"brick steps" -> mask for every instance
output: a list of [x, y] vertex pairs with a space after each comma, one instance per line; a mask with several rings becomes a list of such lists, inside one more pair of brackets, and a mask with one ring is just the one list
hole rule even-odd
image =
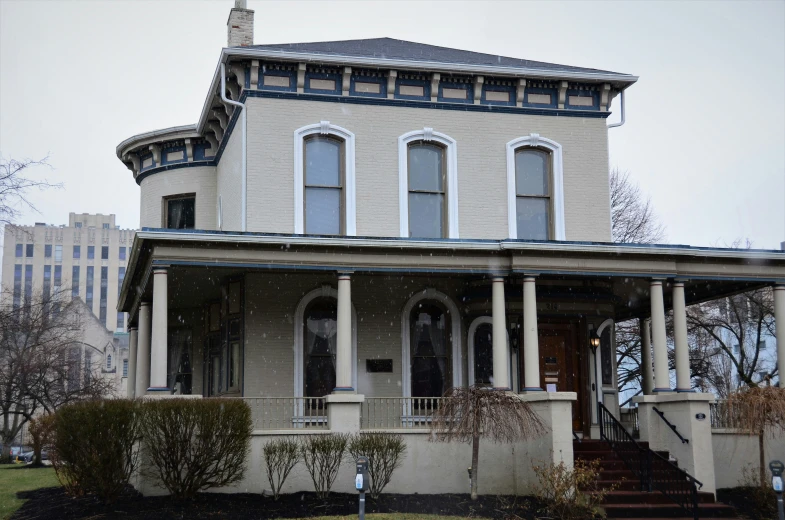
[[[639, 479], [609, 447], [605, 441], [585, 440], [574, 443], [575, 460], [599, 461], [600, 471], [599, 478], [597, 482], [601, 489], [608, 489], [615, 485], [615, 489], [604, 496], [603, 507], [608, 517], [617, 520], [627, 520], [645, 518], [652, 520], [663, 519], [675, 520], [673, 519], [694, 520], [686, 515], [686, 511], [674, 503], [660, 491], [650, 492], [641, 490]], [[738, 518], [738, 514], [732, 507], [716, 502], [713, 493], [698, 492], [699, 515], [700, 519], [722, 518]], [[668, 452], [657, 452], [667, 458]], [[648, 443], [640, 442], [641, 446], [648, 447]]]

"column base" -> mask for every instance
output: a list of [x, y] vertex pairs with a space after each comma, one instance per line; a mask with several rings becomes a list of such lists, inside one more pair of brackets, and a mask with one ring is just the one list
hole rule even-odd
[[355, 392], [355, 389], [352, 387], [336, 387], [335, 389], [334, 387], [333, 393], [340, 392]]
[[348, 433], [356, 433], [360, 431], [362, 406], [365, 399], [364, 395], [349, 393], [345, 391], [326, 395], [328, 426], [330, 431]]
[[522, 393], [540, 392], [544, 392], [543, 388], [534, 387], [525, 387], [519, 392]]
[[673, 393], [674, 391], [673, 389], [669, 388], [656, 388], [651, 392], [654, 394], [660, 394]]
[[147, 390], [148, 393], [154, 393], [171, 392], [171, 389], [170, 389], [166, 387], [149, 387]]

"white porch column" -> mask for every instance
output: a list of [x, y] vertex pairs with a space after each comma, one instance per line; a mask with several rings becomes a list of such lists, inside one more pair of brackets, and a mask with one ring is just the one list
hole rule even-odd
[[642, 377], [642, 389], [644, 395], [651, 395], [654, 387], [654, 378], [652, 362], [651, 343], [650, 319], [639, 319], [639, 326], [641, 334], [641, 355]]
[[167, 267], [155, 267], [153, 271], [153, 295], [152, 318], [150, 384], [147, 392], [168, 392], [167, 381], [168, 355], [168, 314]]
[[785, 387], [785, 284], [774, 285], [773, 291], [774, 295], [774, 305], [775, 327], [778, 360], [777, 362], [780, 385], [780, 387]]
[[493, 374], [494, 388], [500, 390], [511, 390], [509, 378], [509, 368], [510, 362], [507, 341], [504, 289], [504, 278], [500, 277], [494, 277], [492, 281], [492, 332]]
[[525, 367], [523, 391], [527, 392], [532, 391], [542, 391], [540, 384], [540, 360], [538, 344], [538, 332], [537, 321], [536, 300], [535, 277], [531, 276], [526, 276], [523, 281], [523, 351]]
[[654, 393], [661, 392], [671, 392], [669, 375], [668, 356], [666, 337], [665, 315], [662, 285], [662, 280], [658, 279], [653, 279], [650, 283], [651, 323], [654, 354], [654, 374], [655, 384]]
[[135, 326], [129, 328], [129, 350], [128, 363], [127, 386], [127, 397], [132, 400], [136, 395], [136, 373], [137, 353], [138, 331], [137, 327]]
[[136, 375], [135, 396], [140, 397], [145, 395], [150, 385], [150, 360], [151, 332], [151, 302], [141, 302], [138, 312], [138, 331], [137, 352]]
[[352, 383], [352, 362], [351, 303], [351, 280], [350, 273], [340, 273], [338, 279], [337, 312], [337, 336], [336, 359], [336, 385], [335, 392], [355, 392]]
[[676, 392], [691, 392], [691, 378], [689, 362], [689, 348], [688, 344], [684, 282], [680, 281], [675, 281], [673, 285], [673, 291], [672, 295], [673, 303], [674, 335], [676, 375]]

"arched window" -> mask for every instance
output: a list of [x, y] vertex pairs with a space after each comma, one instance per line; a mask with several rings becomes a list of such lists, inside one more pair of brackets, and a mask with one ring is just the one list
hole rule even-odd
[[451, 334], [450, 317], [445, 307], [439, 301], [422, 301], [411, 310], [410, 325], [411, 353], [410, 357], [411, 369], [411, 397], [441, 397], [445, 391], [452, 387], [451, 345], [452, 341]]
[[519, 239], [548, 240], [553, 236], [552, 230], [551, 177], [551, 158], [549, 153], [540, 149], [523, 147], [517, 150], [515, 156], [516, 188], [516, 215], [517, 233]]
[[473, 384], [479, 386], [492, 386], [493, 370], [493, 331], [492, 323], [485, 322], [480, 324], [475, 330], [472, 338], [473, 342], [473, 359], [469, 362], [473, 363], [474, 373]]
[[410, 132], [399, 137], [399, 190], [400, 212], [400, 236], [406, 238], [459, 238], [457, 190], [457, 146], [455, 140], [430, 128], [425, 128], [421, 130]]
[[420, 141], [408, 144], [408, 190], [409, 236], [420, 238], [446, 238], [446, 188], [444, 148], [436, 144]]
[[[469, 327], [468, 334], [468, 384], [478, 386], [493, 387], [493, 328], [491, 316], [482, 316], [473, 320]], [[512, 366], [510, 366], [508, 373], [510, 384], [512, 384]], [[509, 352], [509, 334], [505, 341]]]
[[303, 316], [304, 362], [303, 372], [304, 376], [303, 386], [305, 397], [322, 397], [332, 392], [335, 388], [336, 383], [335, 360], [337, 332], [337, 301], [333, 298], [321, 297], [313, 300], [306, 308]]
[[106, 366], [107, 370], [111, 369], [112, 365], [112, 358], [111, 354], [108, 354], [107, 357]]
[[306, 126], [294, 131], [295, 233], [355, 236], [356, 230], [354, 133], [323, 120], [318, 124]]
[[308, 137], [305, 141], [304, 156], [305, 171], [304, 180], [304, 231], [309, 234], [338, 235], [343, 234], [344, 225], [343, 218], [344, 197], [343, 162], [342, 158], [343, 141], [329, 136], [316, 135]]
[[565, 240], [563, 207], [562, 162], [562, 149], [558, 143], [535, 134], [507, 142], [508, 212], [508, 221], [510, 238], [517, 239], [544, 240]]

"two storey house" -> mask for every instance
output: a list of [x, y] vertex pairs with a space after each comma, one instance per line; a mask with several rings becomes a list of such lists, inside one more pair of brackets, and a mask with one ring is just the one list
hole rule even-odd
[[[448, 388], [471, 384], [514, 393], [533, 404], [551, 428], [544, 438], [522, 450], [503, 446], [486, 448], [502, 469], [483, 492], [510, 492], [525, 489], [531, 479], [530, 460], [572, 460], [572, 439], [599, 436], [599, 412], [618, 413], [613, 323], [632, 318], [651, 319], [653, 348], [645, 359], [656, 383], [651, 393], [674, 394], [691, 390], [683, 318], [685, 304], [785, 281], [785, 256], [782, 252], [727, 250], [647, 244], [618, 245], [611, 242], [608, 161], [608, 132], [611, 103], [638, 80], [628, 74], [502, 57], [387, 38], [274, 45], [253, 45], [253, 12], [240, 6], [232, 10], [228, 25], [229, 46], [222, 50], [197, 124], [153, 131], [128, 138], [117, 146], [117, 157], [130, 168], [141, 194], [141, 231], [136, 234], [118, 307], [130, 316], [131, 356], [129, 395], [190, 394], [244, 398], [253, 406], [256, 444], [269, 435], [302, 431], [405, 431], [410, 437], [409, 477], [390, 484], [399, 492], [465, 491], [468, 453], [427, 443], [428, 416]], [[670, 381], [664, 313], [672, 307], [677, 317], [676, 389]], [[440, 474], [415, 471], [426, 462]], [[257, 462], [250, 478], [264, 479]]]

